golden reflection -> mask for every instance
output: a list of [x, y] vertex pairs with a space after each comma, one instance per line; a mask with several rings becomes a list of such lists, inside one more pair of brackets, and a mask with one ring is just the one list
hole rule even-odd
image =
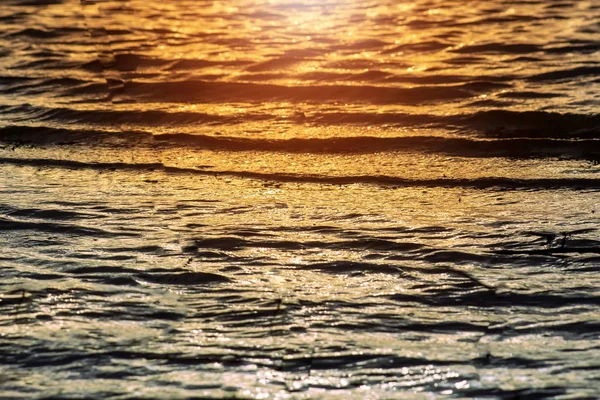
[[[589, 364], [599, 350], [588, 328], [598, 320], [596, 234], [599, 183], [597, 25], [595, 2], [412, 0], [128, 0], [89, 1], [5, 0], [0, 8], [0, 236], [2, 259], [0, 382], [8, 397], [98, 397], [317, 398], [333, 395], [346, 399], [485, 395], [590, 398], [598, 374]], [[528, 241], [542, 230], [541, 237], [563, 237], [563, 241]], [[566, 240], [572, 231], [583, 237]]]
[[[441, 93], [470, 81], [496, 81], [503, 76], [519, 76], [536, 73], [553, 65], [543, 62], [535, 64], [511, 62], [518, 54], [513, 32], [498, 28], [494, 21], [504, 18], [529, 18], [547, 11], [542, 4], [531, 3], [500, 9], [483, 2], [466, 7], [454, 2], [445, 3], [370, 1], [360, 5], [351, 0], [312, 1], [213, 1], [201, 6], [189, 1], [171, 2], [133, 0], [123, 4], [108, 1], [84, 8], [85, 22], [90, 30], [133, 31], [130, 39], [144, 45], [130, 49], [116, 37], [105, 42], [108, 51], [114, 53], [134, 52], [145, 59], [164, 60], [160, 62], [138, 62], [135, 69], [121, 74], [118, 79], [139, 82], [199, 81], [225, 83], [245, 83], [254, 94], [235, 100], [237, 89], [224, 86], [218, 93], [231, 92], [230, 101], [240, 103], [260, 103], [265, 107], [319, 102], [369, 106], [370, 96], [343, 95], [336, 101], [326, 95], [341, 90], [333, 85], [360, 87], [367, 95], [376, 87], [391, 89], [414, 89], [414, 93], [401, 92], [379, 105], [400, 111], [415, 99], [413, 112], [425, 114], [461, 113], [467, 103], [475, 101], [506, 106], [506, 89], [499, 84], [473, 91], [464, 97], [448, 97], [448, 101], [419, 100], [433, 86]], [[565, 28], [573, 19], [542, 21], [534, 27], [513, 23], [530, 41], [526, 46], [542, 48], [558, 28]], [[295, 96], [290, 102], [282, 98], [289, 87], [318, 87], [323, 96]], [[209, 96], [182, 96], [182, 102], [198, 104], [200, 112], [215, 106]], [[143, 103], [150, 100], [130, 89], [126, 94], [117, 94], [116, 100]], [[554, 106], [567, 105], [567, 99], [560, 96], [547, 96], [543, 101]], [[264, 95], [267, 84], [280, 85], [282, 95]], [[534, 101], [509, 107], [536, 109], [538, 105]], [[491, 20], [490, 24], [475, 24], [482, 14]], [[584, 98], [587, 94], [579, 90], [574, 96]], [[515, 87], [510, 90], [527, 91], [527, 87]], [[170, 101], [164, 101], [161, 107], [171, 107]], [[181, 90], [165, 88], [161, 93]], [[528, 86], [525, 81], [516, 84]]]

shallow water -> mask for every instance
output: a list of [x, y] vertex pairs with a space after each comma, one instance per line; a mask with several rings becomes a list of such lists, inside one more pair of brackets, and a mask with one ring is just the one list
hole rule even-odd
[[506, 398], [600, 398], [600, 292], [600, 223], [599, 3], [595, 1], [398, 2], [386, 1], [112, 1], [77, 3], [58, 0], [4, 0], [0, 14], [0, 398]]

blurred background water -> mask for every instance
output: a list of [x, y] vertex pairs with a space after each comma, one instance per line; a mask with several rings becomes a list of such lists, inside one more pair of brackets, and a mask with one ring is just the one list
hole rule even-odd
[[600, 219], [599, 2], [595, 1], [303, 1], [130, 1], [4, 0], [0, 12], [0, 398], [506, 398], [596, 399], [600, 396], [599, 319]]

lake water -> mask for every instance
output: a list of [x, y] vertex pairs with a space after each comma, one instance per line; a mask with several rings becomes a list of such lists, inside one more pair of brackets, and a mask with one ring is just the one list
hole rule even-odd
[[600, 1], [540, 1], [341, 0], [127, 1], [3, 0], [0, 9], [0, 398], [431, 399], [453, 398], [600, 399]]

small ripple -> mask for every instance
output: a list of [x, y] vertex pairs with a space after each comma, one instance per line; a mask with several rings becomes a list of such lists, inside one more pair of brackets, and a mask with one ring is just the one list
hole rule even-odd
[[119, 232], [109, 231], [97, 228], [86, 227], [77, 225], [61, 223], [39, 222], [22, 221], [9, 218], [0, 217], [0, 229], [7, 231], [15, 231], [28, 230], [40, 232], [55, 233], [59, 233], [73, 235], [104, 237], [117, 237], [121, 236], [138, 237], [139, 235], [134, 233], [121, 231]]

